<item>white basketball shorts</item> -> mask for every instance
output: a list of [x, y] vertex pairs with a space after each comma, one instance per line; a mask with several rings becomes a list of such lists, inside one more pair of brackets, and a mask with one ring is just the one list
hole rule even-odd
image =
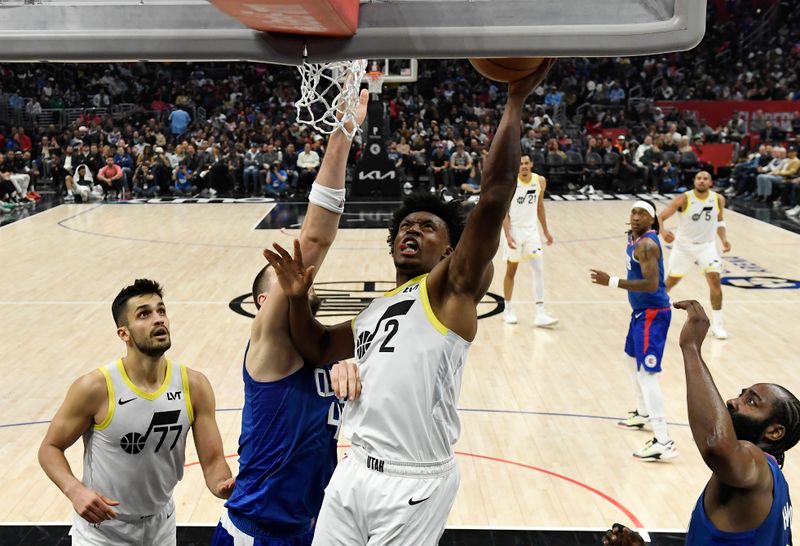
[[325, 492], [325, 496], [314, 534], [313, 546], [436, 546], [443, 533], [446, 522], [458, 490], [460, 479], [455, 459], [433, 464], [392, 463], [367, 456], [363, 450], [354, 446], [337, 467]]
[[677, 277], [683, 277], [688, 272], [692, 265], [697, 264], [704, 273], [721, 273], [721, 261], [715, 242], [709, 243], [675, 245], [670, 253], [668, 271], [668, 276]]
[[504, 247], [504, 260], [510, 262], [517, 263], [521, 261], [529, 259], [542, 253], [542, 245], [538, 229], [528, 229], [514, 228], [512, 225], [511, 234], [516, 244], [516, 248], [512, 249], [508, 244], [507, 239], [504, 234], [501, 234], [503, 249]]
[[176, 523], [174, 502], [172, 500], [158, 513], [141, 519], [124, 521], [119, 518], [102, 522], [96, 525], [88, 522], [76, 513], [73, 514], [73, 525], [70, 531], [73, 546], [114, 546], [133, 545], [176, 546]]

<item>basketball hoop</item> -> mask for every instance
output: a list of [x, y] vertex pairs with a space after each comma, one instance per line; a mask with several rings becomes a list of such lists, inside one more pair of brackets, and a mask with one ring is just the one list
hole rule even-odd
[[359, 129], [356, 119], [361, 83], [366, 70], [367, 60], [354, 60], [325, 63], [304, 63], [297, 67], [301, 77], [301, 96], [296, 102], [298, 122], [310, 125], [321, 133], [330, 135], [340, 128], [351, 140]]
[[367, 79], [368, 89], [370, 93], [381, 94], [383, 82], [385, 77], [384, 73], [380, 71], [371, 71], [366, 74]]

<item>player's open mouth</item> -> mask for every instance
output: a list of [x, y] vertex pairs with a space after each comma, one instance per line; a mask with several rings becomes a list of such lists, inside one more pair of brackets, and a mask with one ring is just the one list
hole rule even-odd
[[153, 332], [153, 336], [159, 338], [164, 338], [168, 337], [169, 333], [167, 329], [165, 328], [158, 328]]
[[406, 238], [401, 241], [399, 248], [401, 255], [406, 256], [411, 256], [416, 255], [419, 249], [419, 244], [415, 239], [411, 238]]

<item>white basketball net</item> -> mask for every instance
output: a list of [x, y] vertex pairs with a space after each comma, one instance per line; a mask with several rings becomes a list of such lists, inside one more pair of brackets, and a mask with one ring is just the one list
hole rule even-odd
[[331, 134], [340, 128], [351, 140], [359, 129], [356, 117], [356, 113], [359, 103], [360, 86], [366, 71], [367, 60], [355, 60], [316, 64], [306, 63], [298, 67], [301, 78], [301, 96], [296, 102], [298, 123], [311, 125], [314, 129], [324, 134]]

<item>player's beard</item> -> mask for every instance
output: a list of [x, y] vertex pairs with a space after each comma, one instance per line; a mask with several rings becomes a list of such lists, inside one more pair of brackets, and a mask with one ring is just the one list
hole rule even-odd
[[756, 445], [760, 443], [762, 436], [771, 419], [758, 420], [738, 412], [732, 411], [729, 408], [735, 432], [738, 440], [748, 441]]
[[140, 340], [131, 332], [131, 339], [138, 350], [145, 355], [152, 357], [161, 357], [171, 346], [171, 338], [168, 332], [166, 340], [162, 341], [157, 340], [154, 336], [148, 335], [145, 339]]

